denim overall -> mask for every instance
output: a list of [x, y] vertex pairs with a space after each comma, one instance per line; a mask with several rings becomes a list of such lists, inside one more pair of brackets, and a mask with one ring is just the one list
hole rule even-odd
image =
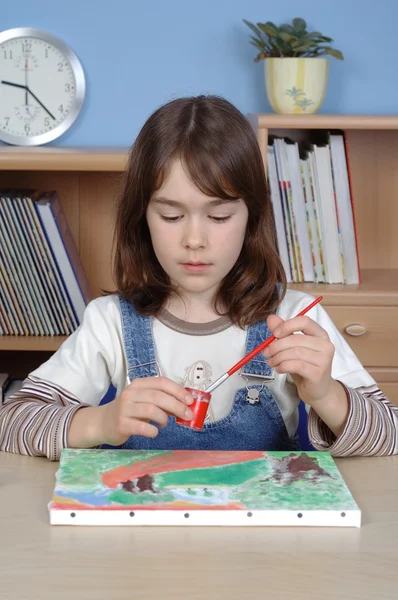
[[[250, 385], [250, 380], [247, 385], [259, 390], [259, 401], [250, 405], [247, 399], [247, 390], [245, 386], [237, 390], [231, 412], [225, 417], [215, 422], [205, 424], [200, 432], [176, 424], [174, 417], [169, 416], [168, 425], [164, 428], [159, 428], [159, 435], [153, 439], [142, 436], [132, 436], [119, 448], [140, 450], [144, 449], [177, 450], [181, 449], [208, 450], [299, 450], [298, 436], [290, 438], [287, 431], [276, 400], [266, 385]], [[119, 296], [122, 326], [129, 380], [158, 375], [152, 329], [151, 318], [139, 316], [129, 302]], [[249, 353], [270, 334], [265, 321], [248, 327], [245, 354]], [[271, 376], [271, 370], [261, 352], [245, 365], [243, 373], [257, 376]]]

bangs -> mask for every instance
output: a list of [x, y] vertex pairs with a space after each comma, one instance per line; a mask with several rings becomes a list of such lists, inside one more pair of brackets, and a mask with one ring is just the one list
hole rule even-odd
[[185, 144], [183, 147], [173, 153], [163, 165], [158, 168], [154, 178], [155, 186], [153, 191], [157, 191], [161, 186], [168, 174], [173, 160], [180, 159], [187, 175], [198, 189], [205, 195], [210, 197], [231, 200], [243, 199], [243, 187], [237, 180], [236, 173], [231, 166], [227, 164], [225, 157], [214, 158], [210, 152], [204, 152], [203, 148], [192, 148], [189, 144]]
[[182, 150], [181, 155], [181, 159], [192, 181], [201, 192], [208, 196], [223, 199], [234, 200], [242, 198], [242, 191], [236, 180], [236, 174], [240, 169], [234, 169], [232, 164], [228, 165], [228, 156], [217, 156], [210, 151], [206, 151], [200, 144], [195, 145], [198, 147], [189, 147], [192, 145], [188, 144]]

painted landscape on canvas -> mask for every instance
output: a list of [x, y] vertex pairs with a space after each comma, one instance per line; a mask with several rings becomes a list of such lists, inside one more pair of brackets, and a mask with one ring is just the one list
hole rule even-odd
[[332, 510], [357, 510], [358, 508], [331, 455], [327, 452], [201, 451], [86, 450], [64, 449], [62, 453], [51, 504], [51, 510], [191, 510]]

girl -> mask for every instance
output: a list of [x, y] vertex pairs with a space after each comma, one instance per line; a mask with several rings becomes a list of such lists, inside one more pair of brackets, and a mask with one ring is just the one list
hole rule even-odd
[[[299, 449], [297, 435], [299, 398], [307, 404], [309, 437], [316, 450], [328, 450], [334, 455], [384, 455], [398, 453], [398, 407], [391, 405], [358, 360], [319, 304], [307, 316], [293, 317], [312, 300], [308, 295], [286, 289], [285, 275], [276, 250], [272, 209], [257, 138], [243, 115], [226, 100], [211, 96], [176, 99], [157, 110], [146, 122], [131, 150], [118, 204], [114, 271], [117, 290], [89, 303], [81, 326], [48, 361], [31, 373], [20, 390], [0, 408], [0, 448], [5, 451], [45, 456], [56, 461], [63, 447], [85, 448], [98, 446], [143, 449], [265, 449], [282, 450]], [[176, 425], [175, 418], [191, 419], [191, 398], [184, 386], [204, 389], [273, 332], [277, 340], [213, 392], [208, 418], [201, 432]], [[106, 405], [99, 405], [111, 382], [116, 389], [116, 399]]]

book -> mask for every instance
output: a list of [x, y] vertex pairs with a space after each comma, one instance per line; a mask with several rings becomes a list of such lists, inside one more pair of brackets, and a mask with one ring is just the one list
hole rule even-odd
[[136, 526], [149, 525], [214, 526], [315, 526], [360, 527], [361, 511], [340, 473], [332, 456], [328, 452], [307, 451], [286, 452], [276, 451], [202, 451], [180, 450], [172, 451], [100, 449], [64, 449], [61, 454], [53, 495], [48, 507], [50, 523], [54, 525]]
[[270, 194], [273, 210], [278, 250], [285, 272], [287, 280], [289, 283], [293, 281], [292, 276], [287, 237], [288, 236], [283, 207], [282, 205], [283, 201], [280, 194], [276, 160], [274, 146], [270, 145], [269, 144], [267, 152], [268, 177]]
[[340, 231], [343, 251], [345, 272], [345, 283], [350, 284], [359, 284], [359, 264], [357, 252], [357, 243], [351, 194], [348, 169], [348, 160], [346, 154], [346, 149], [343, 135], [335, 135], [329, 134], [329, 140], [334, 179], [334, 184], [336, 200], [336, 210], [338, 217]]
[[41, 222], [60, 272], [65, 283], [72, 306], [79, 323], [82, 322], [86, 305], [93, 299], [91, 288], [85, 272], [75, 243], [60, 202], [56, 192], [48, 192], [41, 196], [35, 203], [35, 208]]

